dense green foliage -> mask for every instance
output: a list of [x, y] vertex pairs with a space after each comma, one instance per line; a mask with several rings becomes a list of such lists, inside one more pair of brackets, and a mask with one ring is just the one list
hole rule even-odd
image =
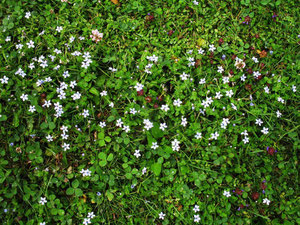
[[[0, 174], [0, 224], [194, 224], [300, 224], [298, 163], [299, 157], [299, 98], [298, 94], [299, 74], [299, 32], [297, 1], [289, 0], [194, 1], [178, 0], [155, 1], [129, 0], [112, 1], [84, 0], [0, 0]], [[98, 38], [92, 38], [92, 31]]]

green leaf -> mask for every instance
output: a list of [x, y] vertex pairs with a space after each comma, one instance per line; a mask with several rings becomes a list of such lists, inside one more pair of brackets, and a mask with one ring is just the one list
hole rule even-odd
[[7, 116], [5, 115], [0, 115], [0, 121], [6, 121], [7, 120]]
[[77, 188], [76, 190], [75, 188], [75, 195], [78, 197], [83, 195], [83, 194], [82, 190]]
[[106, 160], [102, 160], [104, 161], [100, 161], [99, 164], [102, 168], [103, 167], [106, 166], [107, 162]]
[[56, 126], [54, 122], [50, 122], [49, 125], [49, 129], [53, 130]]
[[107, 158], [107, 161], [112, 161], [113, 159], [113, 155], [114, 154], [110, 153]]
[[261, 4], [263, 5], [267, 5], [270, 1], [271, 0], [261, 0]]
[[92, 87], [89, 91], [91, 93], [97, 96], [99, 96], [100, 95], [98, 90], [96, 88]]
[[70, 187], [66, 190], [66, 194], [69, 195], [73, 195], [74, 193], [74, 188]]
[[205, 180], [207, 176], [205, 174], [201, 174], [199, 177], [200, 182], [201, 181], [204, 181]]
[[159, 176], [161, 172], [162, 164], [158, 163], [154, 163], [154, 165], [153, 163], [151, 167], [152, 169], [152, 170], [156, 176]]
[[98, 155], [99, 159], [106, 160], [106, 153], [102, 152], [101, 151]]
[[154, 125], [152, 129], [151, 128], [151, 133], [154, 138], [159, 138], [164, 136], [164, 132], [160, 129], [159, 130], [160, 125], [158, 123], [154, 123]]
[[125, 176], [127, 179], [132, 179], [133, 177], [131, 173], [126, 173]]
[[113, 201], [112, 200], [114, 197], [114, 195], [110, 192], [108, 191], [107, 190], [106, 195], [109, 201]]
[[40, 125], [41, 129], [44, 129], [48, 128], [48, 124], [45, 122], [44, 122]]
[[77, 188], [79, 186], [79, 182], [76, 178], [72, 183], [72, 187], [75, 188]]
[[115, 118], [114, 116], [109, 116], [107, 119], [108, 122], [111, 122], [116, 119]]

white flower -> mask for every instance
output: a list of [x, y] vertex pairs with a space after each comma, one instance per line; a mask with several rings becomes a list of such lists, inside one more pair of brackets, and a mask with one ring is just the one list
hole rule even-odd
[[199, 210], [200, 212], [199, 206], [197, 205], [195, 205], [193, 209], [193, 210], [196, 214]]
[[256, 119], [255, 125], [256, 124], [258, 124], [260, 127], [262, 123], [263, 125], [263, 121], [260, 119]]
[[165, 111], [166, 113], [169, 109], [169, 107], [166, 103], [166, 105], [162, 105], [161, 108], [161, 110]]
[[222, 66], [218, 66], [218, 68], [217, 72], [222, 73], [223, 73], [224, 70]]
[[160, 212], [159, 217], [159, 219], [164, 220], [164, 217], [167, 215], [162, 212]]
[[130, 113], [134, 115], [137, 113], [136, 109], [134, 108], [130, 108]]
[[34, 48], [34, 43], [31, 39], [28, 43], [26, 43], [29, 49], [30, 48]]
[[292, 85], [292, 91], [295, 92], [297, 91], [297, 89], [295, 85]]
[[258, 78], [261, 74], [259, 71], [254, 71], [253, 74], [254, 78]]
[[147, 130], [148, 130], [152, 128], [153, 127], [153, 123], [149, 121], [151, 120], [148, 119], [144, 119], [143, 123], [144, 123], [145, 126], [143, 127]]
[[31, 14], [30, 12], [26, 12], [25, 17], [25, 18], [30, 19], [28, 18], [32, 15]]
[[155, 150], [156, 149], [159, 147], [157, 143], [158, 142], [153, 142], [151, 148]]
[[270, 204], [270, 200], [266, 198], [263, 199], [263, 204], [265, 204], [269, 205]]
[[107, 96], [107, 90], [106, 92], [105, 90], [101, 92], [100, 95], [103, 96]]
[[173, 151], [179, 151], [180, 147], [179, 144], [181, 143], [176, 139], [175, 139], [171, 142]]
[[90, 218], [84, 218], [83, 224], [86, 225], [91, 223]]
[[38, 225], [46, 225], [46, 223], [44, 222], [40, 222], [40, 224]]
[[49, 108], [50, 107], [52, 103], [51, 104], [51, 100], [47, 100], [49, 101], [45, 100], [45, 104], [44, 102], [43, 107], [45, 107]]
[[51, 82], [52, 80], [52, 78], [51, 77], [47, 77], [46, 79], [45, 77], [45, 82]]
[[280, 97], [278, 97], [277, 101], [278, 99], [278, 102], [284, 103], [285, 102], [284, 99], [283, 99]]
[[142, 170], [142, 174], [144, 175], [147, 171], [147, 168], [145, 166]]
[[257, 58], [256, 57], [252, 57], [252, 60], [256, 63], [258, 63], [259, 62]]
[[230, 197], [231, 195], [229, 191], [224, 190], [223, 195], [227, 197]]
[[143, 89], [144, 85], [139, 83], [138, 82], [135, 86], [136, 91], [141, 91]]
[[202, 134], [203, 133], [197, 132], [195, 136], [196, 139], [198, 139], [202, 138]]
[[201, 47], [198, 51], [198, 53], [202, 55], [204, 52], [204, 51]]
[[222, 96], [221, 92], [216, 92], [216, 94], [215, 98], [220, 99], [223, 95]]
[[231, 98], [233, 94], [234, 94], [232, 90], [228, 90], [230, 91], [226, 91], [226, 96], [230, 98], [230, 96]]
[[181, 118], [182, 122], [181, 120], [181, 125], [185, 127], [186, 126], [188, 122], [187, 123], [187, 119], [182, 116]]
[[269, 133], [268, 128], [264, 127], [263, 128], [261, 131], [262, 133], [267, 134]]
[[34, 67], [35, 69], [34, 63], [30, 63], [30, 65], [28, 67], [32, 70]]
[[62, 26], [57, 26], [56, 31], [60, 33], [63, 29]]
[[53, 137], [49, 134], [50, 135], [46, 136], [47, 141], [49, 142], [53, 141]]
[[240, 79], [243, 81], [247, 80], [246, 79], [246, 78], [245, 74], [243, 74]]
[[237, 110], [237, 108], [232, 102], [231, 104], [232, 108], [235, 110]]
[[106, 126], [106, 123], [104, 122], [100, 122], [99, 125], [102, 129], [103, 128]]
[[139, 158], [141, 156], [140, 151], [141, 150], [135, 150], [134, 156], [137, 158]]
[[36, 110], [35, 106], [30, 106], [29, 112], [33, 113], [33, 112], [37, 111]]
[[74, 100], [80, 99], [81, 95], [78, 91], [71, 96], [73, 99]]
[[194, 215], [194, 222], [198, 222], [196, 223], [200, 222], [201, 219], [199, 215]]
[[279, 119], [282, 115], [283, 114], [279, 112], [281, 111], [277, 110], [276, 113], [276, 114]]
[[223, 84], [229, 83], [229, 77], [223, 77]]
[[62, 147], [64, 150], [65, 151], [70, 149], [70, 144], [63, 143]]
[[23, 48], [23, 44], [17, 44], [16, 47], [16, 49], [22, 49]]
[[226, 129], [227, 125], [230, 123], [228, 118], [223, 118], [223, 120], [221, 124], [221, 128]]
[[185, 73], [184, 71], [183, 74], [180, 75], [182, 81], [183, 80], [187, 80], [190, 76], [190, 75]]
[[43, 205], [46, 203], [47, 203], [46, 197], [41, 197], [40, 201], [38, 202]]
[[70, 75], [68, 71], [64, 71], [63, 76], [65, 78], [70, 77]]
[[84, 170], [83, 168], [80, 172], [84, 178], [86, 176], [91, 176], [91, 171], [88, 169]]
[[130, 130], [130, 127], [125, 125], [124, 125], [122, 130], [124, 130], [127, 134]]
[[203, 79], [200, 79], [199, 84], [205, 84], [206, 82], [205, 78], [201, 78]]
[[193, 2], [194, 5], [198, 5], [200, 3], [195, 0]]
[[61, 129], [63, 133], [69, 132], [68, 131], [68, 127], [63, 125], [62, 127], [61, 125], [60, 131]]
[[110, 102], [109, 105], [112, 109], [114, 107], [114, 103], [112, 102]]
[[241, 135], [248, 136], [248, 134], [247, 130], [244, 130], [241, 134]]
[[4, 77], [0, 79], [1, 83], [4, 84], [4, 83], [7, 84], [9, 79], [8, 77], [4, 76], [2, 76]]
[[209, 139], [215, 139], [216, 141], [219, 135], [218, 132], [213, 133], [211, 134], [211, 138]]
[[180, 106], [182, 103], [183, 102], [179, 99], [175, 100], [174, 99], [173, 105], [179, 107], [180, 107]]
[[24, 101], [28, 100], [28, 94], [24, 94], [24, 93], [19, 97]]
[[113, 71], [111, 72], [116, 72], [117, 70], [117, 69], [110, 67], [109, 66], [109, 70]]
[[147, 56], [146, 58], [150, 61], [157, 62], [158, 61], [158, 57], [154, 55], [152, 56]]
[[69, 86], [72, 88], [73, 88], [77, 85], [76, 81], [71, 81]]
[[249, 142], [249, 139], [246, 135], [242, 141], [245, 143], [243, 144], [245, 144]]
[[93, 212], [89, 212], [87, 217], [92, 219], [93, 217], [94, 219], [95, 215]]
[[209, 51], [214, 52], [215, 48], [216, 49], [214, 45], [209, 45]]
[[84, 109], [82, 114], [84, 117], [85, 119], [88, 115], [89, 117], [89, 110], [86, 110]]
[[167, 127], [166, 123], [160, 123], [160, 128], [163, 132]]
[[116, 125], [118, 127], [122, 127], [123, 123], [121, 119], [121, 118], [116, 121], [117, 122]]

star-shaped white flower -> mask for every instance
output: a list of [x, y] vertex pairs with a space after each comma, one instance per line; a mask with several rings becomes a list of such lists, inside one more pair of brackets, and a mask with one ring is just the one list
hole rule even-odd
[[141, 156], [140, 151], [141, 150], [135, 150], [134, 156], [137, 158], [139, 158]]
[[180, 106], [182, 103], [183, 102], [179, 99], [175, 100], [174, 99], [173, 105], [179, 107], [180, 107]]
[[164, 217], [167, 215], [162, 212], [160, 212], [159, 217], [159, 219], [164, 220]]
[[230, 192], [225, 190], [224, 189], [223, 195], [227, 197], [227, 198], [231, 196]]
[[165, 111], [166, 113], [169, 109], [169, 107], [166, 103], [166, 105], [162, 105], [161, 108], [161, 110]]
[[38, 202], [43, 205], [46, 203], [47, 203], [46, 197], [41, 197], [40, 201]]
[[264, 127], [263, 128], [261, 131], [263, 134], [268, 134], [269, 133], [268, 128]]
[[199, 206], [197, 205], [195, 205], [193, 209], [193, 210], [195, 213], [199, 211], [200, 211]]
[[263, 199], [263, 204], [265, 204], [269, 205], [270, 204], [270, 200], [266, 198]]

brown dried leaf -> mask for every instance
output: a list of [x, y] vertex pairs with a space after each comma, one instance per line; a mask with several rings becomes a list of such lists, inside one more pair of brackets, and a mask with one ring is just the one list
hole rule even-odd
[[111, 2], [117, 5], [119, 4], [119, 0], [111, 0]]

